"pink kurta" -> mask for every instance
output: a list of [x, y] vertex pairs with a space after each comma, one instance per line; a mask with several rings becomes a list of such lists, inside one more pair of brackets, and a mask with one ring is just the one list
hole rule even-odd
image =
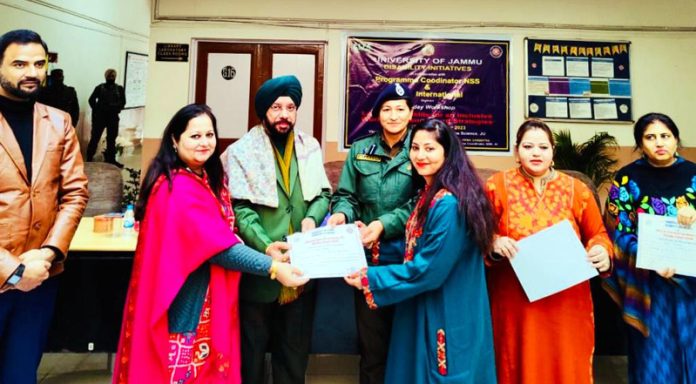
[[[168, 360], [169, 339], [167, 311], [189, 274], [213, 256], [235, 244], [239, 241], [233, 232], [220, 204], [202, 179], [190, 173], [182, 171], [173, 174], [173, 185], [170, 189], [166, 180], [154, 187], [147, 206], [138, 241], [128, 295], [125, 306], [121, 334], [113, 379], [113, 383], [169, 383]], [[209, 289], [210, 311], [210, 342], [203, 351], [208, 354], [205, 363], [198, 375], [196, 382], [209, 384], [241, 382], [240, 371], [239, 323], [237, 314], [239, 273], [211, 264]]]

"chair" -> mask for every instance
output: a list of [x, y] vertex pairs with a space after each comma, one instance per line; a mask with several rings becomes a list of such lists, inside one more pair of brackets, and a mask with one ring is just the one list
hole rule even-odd
[[90, 197], [83, 216], [93, 216], [105, 213], [121, 211], [121, 203], [123, 195], [123, 178], [121, 169], [112, 164], [101, 162], [86, 162], [84, 165], [84, 170], [88, 180], [88, 186]]
[[327, 176], [332, 188], [332, 191], [336, 191], [341, 172], [342, 172], [344, 161], [338, 160], [340, 161], [333, 161], [325, 163], [324, 166]]

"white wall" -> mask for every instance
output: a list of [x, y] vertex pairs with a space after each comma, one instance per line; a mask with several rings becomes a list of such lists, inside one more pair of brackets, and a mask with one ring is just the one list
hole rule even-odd
[[632, 26], [638, 25], [659, 27], [670, 26], [695, 26], [696, 3], [691, 0], [668, 0], [659, 2], [644, 0], [570, 0], [566, 1], [550, 0], [502, 0], [475, 2], [456, 0], [401, 0], [397, 1], [377, 0], [326, 1], [308, 0], [266, 0], [262, 2], [218, 0], [153, 0], [155, 17], [159, 19], [188, 17], [207, 18], [230, 18], [246, 19], [250, 21], [271, 19], [286, 23], [298, 20], [319, 20], [327, 22], [358, 21], [376, 21], [412, 23], [433, 22], [441, 26], [450, 22], [483, 24], [506, 23], [536, 23]]
[[[342, 55], [344, 33], [354, 31], [395, 32], [466, 37], [471, 35], [494, 34], [511, 37], [511, 103], [514, 107], [511, 117], [512, 136], [524, 118], [524, 61], [523, 38], [528, 37], [559, 39], [631, 40], [631, 66], [634, 118], [651, 111], [664, 112], [673, 117], [682, 130], [683, 143], [690, 148], [696, 145], [696, 116], [691, 109], [696, 98], [696, 25], [696, 1], [674, 0], [660, 3], [624, 0], [611, 2], [595, 0], [566, 2], [536, 0], [528, 1], [463, 2], [455, 0], [437, 0], [426, 3], [413, 0], [395, 2], [358, 0], [343, 2], [296, 1], [266, 0], [261, 8], [256, 2], [241, 2], [231, 6], [224, 0], [191, 1], [177, 0], [154, 0], [155, 21], [151, 29], [151, 51], [156, 42], [190, 43], [193, 38], [282, 41], [305, 40], [328, 42], [327, 59], [325, 113], [325, 142], [338, 142], [341, 133]], [[148, 100], [158, 100], [157, 104], [148, 103], [146, 138], [160, 137], [164, 125], [174, 111], [189, 101], [190, 63], [156, 63], [151, 55]], [[631, 125], [611, 123], [592, 124], [552, 123], [553, 128], [571, 128], [575, 140], [584, 140], [597, 131], [607, 131], [618, 138], [620, 146], [632, 146]], [[553, 24], [564, 24], [564, 28], [553, 28]], [[365, 22], [365, 20], [385, 20], [381, 22]]]
[[[19, 28], [37, 31], [47, 43], [50, 51], [58, 53], [58, 63], [52, 64], [50, 68], [60, 68], [64, 70], [66, 84], [74, 87], [77, 91], [82, 115], [77, 132], [85, 131], [90, 119], [87, 100], [96, 85], [104, 81], [104, 71], [108, 68], [115, 68], [118, 73], [117, 83], [123, 84], [123, 80], [126, 50], [148, 54], [148, 40], [150, 20], [150, 0], [101, 0], [97, 1], [61, 0], [40, 1], [36, 0], [0, 0], [0, 33]], [[143, 110], [125, 110], [121, 115], [121, 126], [132, 126], [143, 123]]]

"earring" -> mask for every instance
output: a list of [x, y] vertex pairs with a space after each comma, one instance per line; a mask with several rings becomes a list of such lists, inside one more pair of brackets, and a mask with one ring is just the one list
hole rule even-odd
[[173, 148], [175, 153], [178, 153], [178, 149], [175, 145]]

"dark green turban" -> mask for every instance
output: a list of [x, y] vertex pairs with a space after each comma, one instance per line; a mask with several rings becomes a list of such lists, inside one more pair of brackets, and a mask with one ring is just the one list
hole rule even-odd
[[302, 99], [302, 89], [299, 81], [294, 75], [290, 75], [286, 76], [282, 76], [270, 79], [263, 83], [256, 93], [255, 100], [255, 110], [257, 115], [260, 119], [264, 118], [269, 107], [281, 96], [287, 96], [291, 98], [297, 107], [299, 107]]

